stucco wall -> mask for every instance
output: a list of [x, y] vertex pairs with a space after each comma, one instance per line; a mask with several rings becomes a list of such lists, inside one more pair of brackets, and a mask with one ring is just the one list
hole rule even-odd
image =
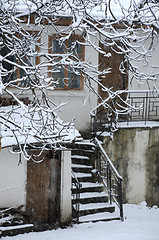
[[124, 201], [130, 203], [137, 203], [142, 201], [146, 201], [150, 206], [155, 204], [159, 206], [159, 127], [148, 128], [126, 128], [120, 129], [114, 133], [113, 140], [108, 137], [104, 137], [103, 146], [106, 151], [116, 167], [123, 178], [123, 191]]
[[0, 150], [0, 208], [15, 207], [15, 208], [25, 204], [26, 200], [25, 190], [26, 184], [27, 161], [22, 158], [22, 164], [18, 164], [19, 162], [19, 156], [11, 153], [8, 151], [12, 149], [7, 148]]

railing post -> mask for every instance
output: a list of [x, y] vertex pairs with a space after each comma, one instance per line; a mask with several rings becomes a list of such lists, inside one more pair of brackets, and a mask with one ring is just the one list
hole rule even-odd
[[[149, 109], [147, 109], [148, 107], [148, 92], [146, 92], [146, 99], [145, 106], [146, 104], [145, 109], [145, 124], [146, 126], [146, 121], [149, 120], [149, 115], [148, 117], [149, 113]], [[147, 112], [148, 112], [148, 113], [147, 114]]]
[[110, 196], [110, 204], [112, 204], [112, 190], [111, 177], [112, 179], [111, 171], [108, 165], [109, 180], [109, 184]]
[[94, 119], [93, 124], [93, 136], [96, 137], [97, 131], [97, 115], [95, 115], [93, 119]]
[[119, 189], [118, 188], [119, 193], [118, 191], [119, 197], [119, 201], [120, 213], [120, 217], [122, 221], [124, 221], [123, 210], [123, 206], [122, 193], [122, 179], [119, 179], [118, 185]]
[[[75, 176], [72, 170], [72, 179], [73, 177], [72, 184], [72, 192], [73, 190], [73, 184], [75, 185], [75, 189], [74, 191], [75, 193], [74, 192], [73, 197], [75, 200], [75, 211], [76, 215], [75, 216], [77, 223], [79, 222], [79, 218], [80, 204], [80, 189], [82, 186], [82, 185]], [[74, 197], [75, 194], [75, 198]]]
[[[101, 175], [101, 154], [98, 148], [98, 158], [97, 162], [98, 164], [97, 168], [100, 175]], [[100, 182], [100, 177], [98, 175], [98, 182]]]

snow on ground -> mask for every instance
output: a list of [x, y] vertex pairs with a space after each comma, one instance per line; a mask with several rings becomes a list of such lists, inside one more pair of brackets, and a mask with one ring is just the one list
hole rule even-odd
[[9, 239], [16, 240], [76, 240], [116, 240], [159, 240], [159, 208], [155, 207], [151, 208], [146, 207], [146, 203], [144, 202], [137, 205], [125, 204], [124, 207], [125, 218], [126, 218], [124, 222], [118, 221], [107, 222], [89, 223], [75, 225], [66, 229], [60, 229], [35, 233], [35, 232], [27, 234], [20, 235], [13, 237], [2, 237], [2, 240], [11, 240]]

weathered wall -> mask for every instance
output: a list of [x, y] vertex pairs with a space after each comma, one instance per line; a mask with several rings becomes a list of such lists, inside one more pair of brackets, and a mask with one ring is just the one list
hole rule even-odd
[[113, 141], [109, 137], [105, 137], [103, 143], [104, 148], [113, 162], [116, 167], [123, 178], [123, 191], [124, 201], [130, 203], [136, 203], [140, 202], [144, 200], [150, 205], [157, 204], [159, 207], [159, 127], [147, 128], [126, 128], [120, 129], [114, 133]]
[[[41, 163], [37, 163], [32, 160], [28, 161], [22, 158], [22, 164], [18, 164], [19, 162], [19, 155], [8, 152], [12, 149], [6, 148], [0, 150], [0, 208], [7, 208], [12, 207], [16, 208], [23, 205], [31, 221], [39, 223], [46, 223], [53, 224], [57, 222], [61, 222], [64, 223], [71, 220], [72, 216], [71, 188], [71, 151], [60, 151], [56, 153], [53, 151], [44, 151], [40, 157], [34, 157], [36, 161], [44, 159]], [[40, 153], [37, 151], [33, 151], [34, 155]]]
[[147, 179], [148, 182], [147, 187], [147, 193], [146, 198], [147, 202], [151, 205], [155, 205], [156, 203], [159, 207], [159, 129], [151, 129], [149, 141], [149, 143], [146, 156], [146, 161]]
[[[27, 172], [27, 183], [26, 211], [28, 215], [30, 220], [35, 223], [45, 223], [52, 224], [60, 222], [60, 200], [61, 168], [61, 158], [60, 153], [61, 152], [57, 153], [52, 150], [43, 151], [43, 152], [39, 157], [39, 150], [33, 152], [33, 154], [38, 156], [38, 157], [34, 157], [34, 161], [28, 161]], [[43, 161], [39, 163], [35, 162], [35, 161], [39, 161], [43, 158]]]

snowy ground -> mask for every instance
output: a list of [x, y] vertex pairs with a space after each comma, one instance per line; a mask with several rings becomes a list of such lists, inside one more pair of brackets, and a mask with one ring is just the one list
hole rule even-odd
[[124, 204], [124, 208], [125, 218], [126, 218], [124, 222], [116, 221], [109, 222], [87, 223], [78, 225], [74, 225], [74, 227], [70, 227], [66, 229], [61, 229], [49, 231], [46, 231], [38, 233], [32, 233], [20, 235], [13, 237], [2, 237], [2, 240], [11, 240], [9, 239], [16, 240], [159, 240], [159, 208], [155, 207], [151, 208], [146, 207], [146, 203], [143, 202], [137, 205]]

